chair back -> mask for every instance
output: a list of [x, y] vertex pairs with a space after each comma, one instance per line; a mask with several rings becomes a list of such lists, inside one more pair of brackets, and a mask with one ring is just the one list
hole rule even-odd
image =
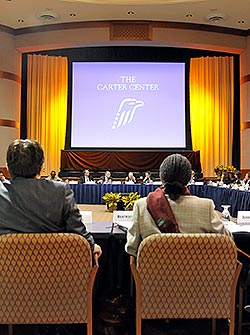
[[0, 324], [41, 324], [88, 323], [89, 331], [89, 335], [92, 331], [92, 292], [95, 276], [99, 265], [92, 266], [92, 254], [90, 246], [86, 239], [80, 235], [67, 233], [30, 234], [9, 234], [0, 236], [0, 252], [1, 256], [0, 263]]
[[131, 269], [135, 280], [136, 292], [137, 335], [141, 332], [140, 319], [183, 318], [231, 318], [234, 326], [235, 296], [235, 292], [241, 265], [237, 260], [237, 250], [235, 244], [231, 238], [220, 234], [158, 234], [150, 236], [143, 240], [139, 247], [136, 266], [131, 255]]

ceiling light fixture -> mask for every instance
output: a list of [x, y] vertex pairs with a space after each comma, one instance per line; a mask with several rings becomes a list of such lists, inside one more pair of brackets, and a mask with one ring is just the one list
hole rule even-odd
[[222, 13], [213, 13], [208, 15], [205, 17], [206, 18], [204, 19], [210, 23], [215, 23], [215, 24], [220, 22], [224, 22], [222, 21], [226, 20], [226, 15]]
[[44, 22], [45, 23], [50, 23], [56, 21], [59, 17], [60, 16], [56, 13], [52, 11], [47, 10], [43, 12], [42, 12], [37, 15], [38, 19]]

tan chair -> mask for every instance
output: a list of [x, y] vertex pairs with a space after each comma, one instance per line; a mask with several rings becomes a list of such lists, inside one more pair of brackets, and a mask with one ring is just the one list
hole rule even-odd
[[95, 265], [92, 264], [92, 254], [90, 246], [86, 239], [80, 235], [75, 234], [63, 233], [33, 234], [9, 234], [0, 236], [0, 324], [9, 324], [9, 333], [12, 333], [12, 324], [60, 324], [87, 323], [87, 334], [92, 335], [92, 295], [94, 282], [98, 267], [97, 259], [95, 256]]
[[231, 238], [218, 234], [159, 234], [150, 236], [143, 240], [139, 247], [137, 261], [131, 255], [130, 264], [136, 287], [136, 335], [141, 335], [142, 319], [169, 319], [173, 318], [186, 319], [212, 318], [212, 334], [215, 334], [216, 326], [215, 319], [220, 318], [230, 318], [230, 325], [229, 334], [233, 335], [234, 331], [235, 309], [235, 293], [238, 279], [242, 265], [237, 260], [237, 250], [235, 244]]

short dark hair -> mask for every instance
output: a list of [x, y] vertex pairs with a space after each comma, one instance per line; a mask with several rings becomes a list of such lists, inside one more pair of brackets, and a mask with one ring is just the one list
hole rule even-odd
[[163, 184], [165, 188], [165, 193], [169, 195], [172, 200], [175, 200], [179, 198], [179, 196], [185, 193], [186, 187], [191, 178], [192, 168], [191, 164], [186, 157], [179, 154], [173, 154], [165, 158], [160, 167], [160, 176], [162, 180]]
[[18, 176], [28, 178], [33, 178], [42, 171], [41, 170], [44, 161], [44, 153], [42, 148], [40, 144], [36, 141], [27, 139], [23, 140], [21, 139], [17, 139], [10, 144], [8, 148], [6, 158], [9, 171], [12, 179]]

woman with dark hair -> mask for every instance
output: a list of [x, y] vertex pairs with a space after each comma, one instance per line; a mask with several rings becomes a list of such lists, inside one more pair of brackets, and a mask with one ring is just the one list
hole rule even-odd
[[238, 186], [239, 187], [243, 184], [243, 180], [241, 172], [238, 170], [237, 170], [234, 175], [235, 175], [234, 184]]
[[162, 163], [160, 167], [160, 176], [164, 187], [158, 189], [153, 192], [149, 193], [148, 197], [139, 199], [134, 205], [133, 214], [133, 225], [128, 229], [127, 236], [127, 242], [125, 248], [129, 254], [136, 256], [139, 245], [143, 239], [150, 235], [165, 232], [196, 233], [219, 233], [231, 236], [231, 233], [227, 230], [214, 209], [214, 205], [213, 200], [190, 195], [187, 185], [191, 177], [192, 168], [190, 163], [187, 158], [179, 154], [174, 154], [167, 157]]
[[225, 171], [224, 171], [221, 176], [221, 181], [220, 179], [219, 185], [229, 185], [234, 182], [232, 181], [234, 180], [231, 180], [229, 172]]

